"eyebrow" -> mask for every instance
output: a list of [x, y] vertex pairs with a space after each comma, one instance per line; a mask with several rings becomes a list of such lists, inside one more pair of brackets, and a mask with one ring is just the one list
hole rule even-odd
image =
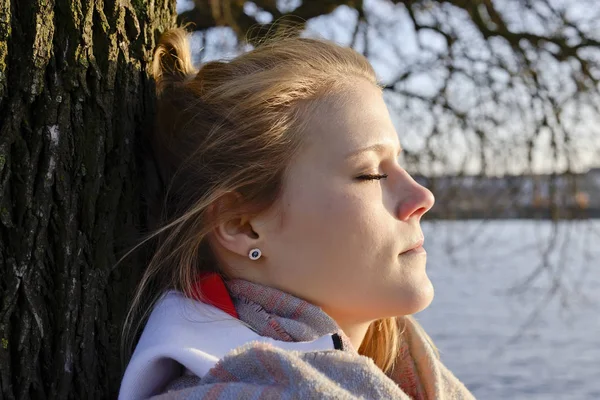
[[[383, 153], [390, 148], [389, 146], [382, 143], [377, 143], [354, 151], [348, 154], [345, 158], [346, 159], [354, 158], [355, 157], [362, 153], [370, 151], [373, 151], [380, 154]], [[399, 157], [401, 152], [403, 151], [402, 147], [399, 147], [399, 149], [397, 153], [397, 157]]]

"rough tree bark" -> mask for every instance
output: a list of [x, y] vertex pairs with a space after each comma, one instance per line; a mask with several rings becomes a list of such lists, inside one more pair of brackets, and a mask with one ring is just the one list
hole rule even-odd
[[114, 268], [116, 261], [144, 223], [144, 213], [140, 193], [143, 178], [134, 147], [153, 104], [152, 82], [148, 75], [149, 60], [159, 33], [176, 22], [175, 0], [0, 0], [0, 399], [87, 399], [115, 397], [123, 370], [119, 357], [120, 329], [130, 294], [141, 269], [139, 263], [131, 260]]

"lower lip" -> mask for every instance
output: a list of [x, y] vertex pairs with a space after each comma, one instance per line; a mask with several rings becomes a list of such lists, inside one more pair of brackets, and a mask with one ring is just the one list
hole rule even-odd
[[400, 254], [401, 255], [413, 255], [422, 254], [426, 254], [426, 251], [423, 246], [419, 246], [419, 247], [409, 250]]

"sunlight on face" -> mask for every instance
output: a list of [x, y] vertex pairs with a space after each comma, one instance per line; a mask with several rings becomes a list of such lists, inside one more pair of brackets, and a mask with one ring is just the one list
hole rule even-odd
[[[434, 201], [432, 193], [416, 183], [398, 164], [399, 141], [380, 91], [367, 81], [352, 82], [348, 90], [321, 100], [316, 112], [309, 121], [306, 146], [298, 157], [293, 160], [285, 184], [282, 202], [283, 220], [273, 219], [265, 239], [265, 265], [263, 273], [268, 284], [305, 299], [321, 307], [337, 321], [363, 321], [418, 312], [429, 305], [433, 297], [433, 287], [425, 271], [426, 253], [420, 248], [406, 253], [423, 239], [420, 223], [421, 216], [432, 207]], [[374, 144], [383, 146], [367, 151], [359, 151]]]

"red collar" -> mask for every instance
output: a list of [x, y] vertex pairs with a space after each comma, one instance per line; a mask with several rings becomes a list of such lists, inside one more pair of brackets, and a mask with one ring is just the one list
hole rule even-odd
[[221, 276], [217, 273], [201, 273], [199, 278], [194, 285], [192, 291], [193, 298], [202, 302], [213, 305], [237, 319], [239, 318], [230, 295], [225, 285]]

